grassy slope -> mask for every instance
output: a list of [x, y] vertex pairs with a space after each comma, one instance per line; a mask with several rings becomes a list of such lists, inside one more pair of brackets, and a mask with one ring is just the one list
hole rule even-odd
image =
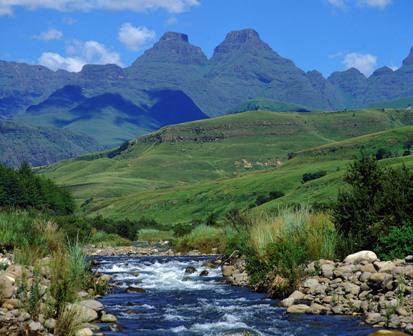
[[[126, 151], [112, 159], [102, 158], [91, 160], [74, 160], [62, 162], [47, 168], [43, 172], [60, 183], [71, 187], [80, 203], [88, 197], [94, 197], [87, 210], [92, 213], [101, 213], [108, 216], [137, 218], [144, 216], [155, 218], [166, 223], [206, 217], [210, 212], [222, 212], [232, 206], [245, 207], [252, 203], [257, 196], [276, 190], [284, 191], [287, 195], [278, 201], [313, 201], [322, 194], [324, 202], [334, 194], [340, 183], [340, 177], [346, 165], [364, 144], [372, 151], [382, 147], [401, 152], [403, 140], [411, 134], [412, 127], [391, 129], [413, 123], [413, 112], [367, 110], [355, 112], [298, 114], [258, 112], [246, 113], [169, 127], [133, 142]], [[330, 171], [326, 177], [303, 185], [300, 181], [303, 174], [321, 169]], [[268, 162], [277, 159], [283, 162], [282, 167], [263, 167], [254, 163], [249, 169], [234, 164], [242, 159], [252, 162]], [[212, 138], [224, 135], [224, 139], [213, 141], [200, 141], [205, 134]], [[293, 160], [287, 160], [288, 151], [297, 153]], [[382, 133], [360, 136], [376, 132]], [[380, 132], [387, 129], [391, 131]]]

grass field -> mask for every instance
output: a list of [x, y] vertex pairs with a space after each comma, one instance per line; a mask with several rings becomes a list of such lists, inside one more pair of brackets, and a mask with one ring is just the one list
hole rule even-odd
[[[211, 213], [222, 214], [231, 207], [246, 208], [252, 206], [258, 196], [262, 196], [274, 191], [282, 191], [286, 196], [257, 207], [255, 211], [271, 209], [285, 203], [327, 203], [334, 199], [340, 186], [344, 171], [353, 158], [361, 152], [374, 153], [382, 147], [400, 157], [404, 151], [403, 144], [413, 136], [413, 111], [403, 110], [363, 110], [331, 113], [294, 113], [250, 112], [172, 126], [131, 141], [122, 151], [112, 152], [66, 161], [44, 168], [40, 172], [72, 190], [79, 204], [89, 200], [81, 209], [91, 215], [99, 214], [117, 218], [127, 217], [137, 219], [143, 217], [153, 218], [165, 224], [206, 218]], [[305, 183], [301, 182], [303, 174], [316, 172], [321, 170], [327, 171], [327, 175], [319, 179]], [[383, 164], [396, 164], [402, 161], [409, 165], [413, 163], [412, 157], [383, 160]]]

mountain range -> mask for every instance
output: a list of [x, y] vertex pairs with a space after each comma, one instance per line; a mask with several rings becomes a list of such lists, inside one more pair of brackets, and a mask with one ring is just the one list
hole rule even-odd
[[167, 125], [206, 118], [229, 113], [244, 111], [251, 106], [256, 110], [281, 107], [282, 111], [339, 110], [368, 106], [383, 107], [405, 107], [413, 103], [413, 47], [399, 69], [394, 71], [387, 67], [379, 68], [368, 78], [356, 69], [336, 72], [325, 78], [317, 70], [306, 72], [300, 69], [290, 60], [282, 57], [260, 38], [259, 34], [251, 29], [229, 32], [223, 42], [218, 45], [209, 59], [200, 48], [191, 44], [187, 35], [169, 31], [129, 67], [123, 68], [113, 64], [101, 65], [85, 65], [79, 73], [73, 73], [62, 70], [53, 71], [43, 66], [0, 61], [0, 117], [15, 120], [26, 125], [67, 129], [75, 133], [83, 133], [95, 138], [101, 146], [112, 147], [134, 137]]

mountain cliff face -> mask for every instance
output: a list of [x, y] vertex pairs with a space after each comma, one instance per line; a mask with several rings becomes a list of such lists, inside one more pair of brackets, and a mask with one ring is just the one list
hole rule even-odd
[[[115, 65], [86, 65], [79, 74], [62, 71], [53, 72], [44, 67], [10, 62], [0, 62], [0, 116], [27, 115], [33, 117], [46, 111], [73, 114], [71, 110], [80, 104], [82, 99], [90, 99], [107, 94], [106, 99], [123, 99], [137, 108], [132, 108], [127, 104], [110, 103], [103, 109], [108, 113], [115, 110], [123, 115], [112, 118], [114, 123], [124, 123], [127, 118], [135, 123], [147, 123], [143, 129], [148, 130], [173, 122], [228, 113], [241, 104], [252, 99], [262, 99], [295, 104], [309, 108], [329, 110], [359, 107], [413, 96], [413, 48], [401, 67], [395, 71], [388, 68], [377, 69], [368, 79], [356, 69], [333, 73], [327, 80], [317, 71], [304, 72], [291, 61], [281, 56], [262, 40], [257, 32], [251, 29], [229, 32], [224, 40], [215, 49], [213, 55], [209, 60], [199, 47], [193, 45], [186, 34], [171, 32], [166, 33], [129, 67], [123, 69]], [[61, 96], [60, 88], [76, 86], [82, 90], [83, 97]], [[156, 103], [158, 98], [168, 96], [169, 105]], [[102, 112], [102, 107], [96, 108], [89, 104], [89, 109]], [[192, 102], [192, 107], [188, 109], [187, 98]], [[181, 94], [185, 95], [186, 99], [182, 99]]]

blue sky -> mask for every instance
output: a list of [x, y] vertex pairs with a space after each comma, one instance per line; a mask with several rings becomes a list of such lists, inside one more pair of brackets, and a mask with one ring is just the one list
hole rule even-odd
[[399, 67], [413, 45], [413, 27], [412, 22], [413, 0], [0, 0], [0, 59], [43, 64], [53, 69], [62, 68], [77, 72], [84, 63], [117, 63], [124, 66], [131, 64], [145, 49], [149, 47], [167, 30], [188, 33], [191, 43], [201, 47], [208, 56], [212, 55], [214, 47], [223, 40], [227, 32], [244, 28], [255, 28], [260, 34], [262, 39], [282, 56], [292, 59], [303, 71], [317, 69], [327, 76], [332, 72], [354, 66], [366, 74], [381, 66]]

